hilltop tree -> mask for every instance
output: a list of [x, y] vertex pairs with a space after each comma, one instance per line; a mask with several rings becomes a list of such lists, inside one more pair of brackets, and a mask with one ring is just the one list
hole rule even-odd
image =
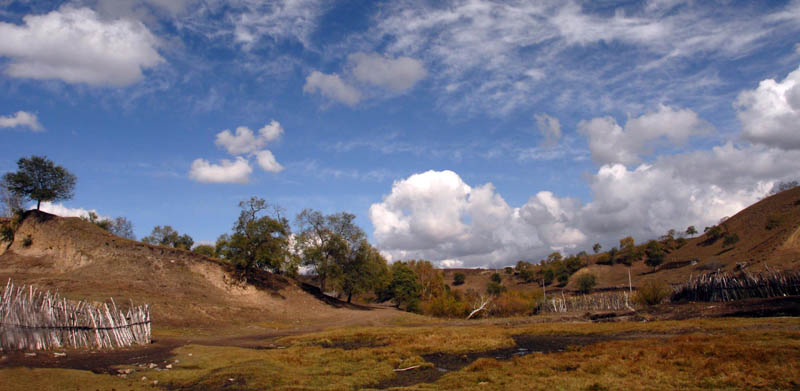
[[193, 238], [187, 234], [181, 235], [169, 225], [159, 226], [154, 227], [150, 235], [142, 238], [142, 242], [150, 244], [183, 249], [190, 250], [194, 242]]
[[598, 252], [602, 249], [602, 245], [599, 243], [595, 243], [592, 247], [593, 250], [595, 254], [600, 253]]
[[76, 177], [61, 166], [57, 166], [50, 160], [42, 156], [32, 156], [28, 158], [22, 158], [17, 161], [18, 171], [5, 174], [3, 178], [3, 184], [10, 192], [24, 199], [37, 201], [37, 210], [39, 210], [42, 201], [54, 201], [71, 199], [74, 194], [74, 189], [76, 182]]
[[250, 270], [255, 269], [263, 269], [275, 272], [287, 271], [292, 272], [293, 268], [289, 248], [289, 238], [291, 233], [288, 221], [282, 217], [280, 208], [270, 204], [258, 197], [251, 197], [250, 199], [239, 203], [241, 210], [240, 215], [234, 225], [232, 235], [223, 235], [217, 240], [216, 253], [224, 259], [241, 268]]
[[698, 233], [698, 232], [694, 226], [692, 225], [687, 228], [686, 233], [687, 236], [692, 237]]
[[136, 240], [136, 237], [133, 231], [133, 225], [131, 221], [125, 217], [119, 216], [114, 219], [111, 223], [109, 230], [114, 235], [132, 240]]
[[192, 250], [193, 252], [212, 258], [216, 258], [217, 256], [215, 247], [210, 245], [204, 244], [200, 244], [202, 245], [195, 246]]
[[454, 275], [453, 285], [456, 286], [461, 285], [465, 283], [465, 279], [466, 277], [464, 273], [460, 272], [456, 272]]

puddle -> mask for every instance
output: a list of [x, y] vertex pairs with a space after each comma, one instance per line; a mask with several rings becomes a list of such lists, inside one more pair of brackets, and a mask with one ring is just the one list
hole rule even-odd
[[432, 383], [448, 372], [460, 370], [480, 358], [490, 358], [500, 361], [509, 360], [515, 357], [520, 357], [531, 354], [543, 354], [564, 352], [571, 346], [583, 346], [620, 338], [607, 335], [518, 335], [512, 336], [516, 346], [485, 351], [460, 354], [446, 353], [434, 353], [421, 356], [427, 361], [432, 363], [435, 367], [396, 373], [395, 377], [385, 380], [374, 387], [380, 389], [394, 387], [403, 387], [423, 383]]

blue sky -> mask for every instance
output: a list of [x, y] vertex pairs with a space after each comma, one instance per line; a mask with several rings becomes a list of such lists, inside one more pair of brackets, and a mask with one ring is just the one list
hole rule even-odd
[[238, 213], [237, 202], [255, 195], [285, 207], [291, 216], [304, 208], [355, 213], [371, 240], [389, 259], [427, 258], [443, 266], [497, 266], [541, 258], [551, 251], [578, 252], [598, 242], [609, 248], [625, 235], [644, 241], [674, 228], [710, 225], [765, 196], [776, 182], [798, 179], [800, 153], [800, 2], [690, 2], [667, 0], [636, 2], [347, 1], [81, 0], [63, 2], [0, 0], [0, 173], [14, 170], [20, 156], [45, 155], [78, 175], [76, 197], [49, 209], [68, 216], [95, 209], [101, 216], [127, 216], [141, 238], [155, 226], [169, 224], [199, 241], [212, 241], [229, 230]]

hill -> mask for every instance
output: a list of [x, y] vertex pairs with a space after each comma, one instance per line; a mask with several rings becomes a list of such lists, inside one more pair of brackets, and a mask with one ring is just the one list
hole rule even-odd
[[343, 322], [361, 321], [366, 322], [379, 318], [392, 317], [397, 311], [386, 309], [367, 310], [362, 307], [350, 306], [330, 300], [324, 301], [307, 292], [294, 280], [266, 272], [259, 272], [244, 276], [226, 263], [185, 250], [151, 245], [118, 237], [80, 218], [64, 218], [37, 211], [27, 211], [15, 234], [13, 242], [0, 242], [0, 280], [4, 284], [10, 277], [17, 283], [33, 284], [44, 289], [57, 290], [67, 298], [103, 301], [112, 296], [119, 304], [132, 300], [138, 304], [150, 304], [155, 325], [176, 327], [214, 327], [222, 325], [272, 325], [280, 328], [313, 325], [337, 325]]
[[[767, 269], [790, 270], [800, 269], [800, 186], [766, 198], [743, 210], [719, 224], [720, 235], [736, 236], [738, 241], [726, 247], [724, 237], [713, 239], [710, 231], [695, 237], [685, 238], [681, 245], [674, 241], [671, 249], [667, 249], [664, 263], [654, 271], [640, 259], [632, 263], [630, 271], [633, 288], [649, 280], [656, 280], [674, 284], [685, 283], [691, 276], [718, 270], [731, 272], [746, 269], [753, 273]], [[587, 265], [572, 275], [564, 289], [576, 290], [576, 280], [581, 274], [592, 273], [597, 277], [597, 289], [618, 289], [627, 288], [629, 267], [623, 264], [597, 264], [603, 254], [589, 255], [586, 260]], [[494, 272], [501, 274], [503, 285], [509, 288], [524, 290], [537, 289], [542, 282], [526, 283], [501, 269], [445, 269], [444, 274], [445, 281], [452, 286], [455, 273], [466, 274], [465, 284], [454, 288], [462, 290], [471, 289], [484, 293]], [[554, 281], [547, 289], [559, 289]]]

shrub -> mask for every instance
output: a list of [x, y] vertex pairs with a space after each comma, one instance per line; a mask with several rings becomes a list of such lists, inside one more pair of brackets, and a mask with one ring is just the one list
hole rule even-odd
[[0, 242], [12, 242], [14, 237], [14, 230], [11, 225], [12, 224], [5, 224], [1, 226], [0, 227]]
[[493, 281], [488, 284], [487, 289], [487, 293], [491, 295], [498, 295], [504, 291], [505, 291], [505, 287], [503, 287], [500, 283]]
[[446, 291], [442, 294], [434, 297], [432, 299], [421, 304], [422, 309], [425, 314], [438, 317], [453, 317], [462, 318], [467, 316], [471, 310], [469, 305], [458, 291]]
[[32, 244], [32, 239], [30, 235], [28, 235], [23, 239], [22, 243], [23, 247], [30, 247]]
[[643, 305], [657, 305], [664, 301], [672, 293], [672, 289], [665, 283], [660, 281], [649, 280], [642, 284], [638, 289], [633, 300]]
[[597, 264], [606, 265], [612, 265], [613, 262], [611, 257], [608, 253], [604, 253], [599, 255], [596, 259], [595, 263]]
[[501, 283], [502, 279], [501, 275], [498, 273], [493, 273], [491, 277], [491, 281], [498, 283]]
[[465, 274], [460, 272], [458, 272], [454, 274], [454, 276], [453, 285], [457, 286], [465, 283]]
[[590, 273], [586, 273], [579, 276], [577, 280], [577, 286], [579, 291], [585, 294], [587, 294], [595, 287], [597, 283], [597, 279], [595, 275]]
[[514, 270], [512, 267], [505, 267], [504, 270], [505, 273], [510, 275], [513, 274]]
[[653, 241], [648, 242], [645, 251], [646, 256], [645, 263], [649, 266], [653, 267], [654, 272], [658, 266], [662, 264], [665, 258], [664, 251], [662, 245], [658, 242], [653, 240]]
[[733, 233], [734, 234], [726, 234], [724, 237], [723, 244], [723, 248], [726, 247], [732, 246], [738, 242], [739, 238], [737, 234]]
[[783, 216], [780, 214], [775, 213], [777, 214], [772, 214], [768, 216], [767, 221], [765, 227], [765, 229], [770, 230], [777, 228], [780, 226], [783, 220]]
[[532, 293], [524, 293], [520, 291], [513, 290], [503, 292], [490, 303], [488, 310], [489, 316], [495, 316], [502, 317], [522, 315], [530, 315], [534, 313], [541, 298], [541, 292], [537, 290]]

